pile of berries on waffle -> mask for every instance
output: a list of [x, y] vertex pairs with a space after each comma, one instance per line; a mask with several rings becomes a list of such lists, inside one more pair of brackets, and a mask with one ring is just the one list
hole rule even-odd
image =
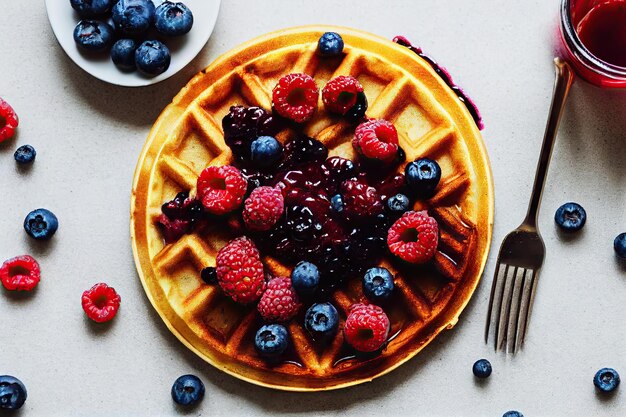
[[[233, 106], [222, 121], [225, 141], [234, 155], [234, 164], [208, 166], [198, 177], [196, 189], [179, 193], [173, 200], [164, 202], [158, 224], [167, 243], [173, 242], [204, 224], [227, 222], [238, 236], [220, 249], [214, 265], [207, 265], [202, 275], [210, 283], [214, 283], [236, 303], [255, 305], [264, 323], [256, 333], [255, 344], [258, 354], [267, 360], [279, 360], [288, 351], [290, 339], [287, 324], [299, 319], [315, 341], [325, 343], [341, 331], [347, 344], [358, 353], [379, 352], [389, 340], [390, 322], [384, 310], [394, 291], [394, 275], [378, 263], [389, 254], [405, 268], [427, 264], [436, 253], [438, 241], [438, 222], [426, 212], [412, 210], [417, 201], [430, 199], [435, 193], [441, 177], [441, 169], [437, 162], [426, 157], [407, 162], [394, 124], [386, 120], [367, 118], [368, 101], [360, 82], [352, 76], [336, 76], [320, 87], [310, 75], [292, 72], [281, 77], [272, 92], [272, 112], [258, 107]], [[304, 133], [299, 126], [311, 120], [318, 108], [320, 95], [325, 111], [350, 124], [355, 160], [329, 155], [326, 145]], [[353, 304], [342, 327], [332, 297], [334, 291], [347, 285], [351, 281], [360, 281], [364, 298]], [[293, 267], [291, 274], [274, 277], [263, 265], [261, 253]]]

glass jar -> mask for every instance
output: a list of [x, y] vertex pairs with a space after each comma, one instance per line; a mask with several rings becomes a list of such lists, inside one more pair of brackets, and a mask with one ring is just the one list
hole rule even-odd
[[[615, 65], [598, 58], [584, 45], [579, 36], [579, 23], [593, 11], [608, 5], [612, 6], [619, 3], [626, 8], [626, 1], [620, 0], [562, 0], [560, 11], [560, 51], [562, 56], [568, 60], [580, 77], [595, 85], [605, 88], [626, 88], [626, 67]], [[622, 46], [626, 48], [626, 44]]]

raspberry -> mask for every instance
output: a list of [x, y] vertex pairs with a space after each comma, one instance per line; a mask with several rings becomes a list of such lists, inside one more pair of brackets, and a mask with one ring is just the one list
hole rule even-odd
[[7, 102], [0, 98], [0, 143], [11, 138], [12, 138], [19, 123], [18, 117], [13, 109]]
[[383, 209], [382, 201], [376, 189], [362, 182], [354, 180], [347, 180], [342, 183], [341, 189], [344, 205], [344, 212], [346, 217], [349, 221], [356, 220], [363, 217], [369, 218], [382, 213]]
[[266, 231], [273, 227], [278, 221], [282, 215], [284, 210], [284, 199], [280, 189], [267, 186], [255, 188], [246, 200], [244, 205], [243, 216], [244, 221], [248, 229], [259, 231]]
[[277, 277], [272, 279], [267, 283], [267, 287], [261, 298], [257, 307], [261, 316], [265, 321], [272, 322], [283, 322], [287, 321], [295, 316], [300, 308], [301, 304], [295, 291], [292, 285], [291, 277]]
[[197, 181], [197, 188], [198, 196], [206, 210], [212, 214], [218, 215], [222, 215], [234, 210], [242, 203], [247, 187], [247, 182], [238, 169], [233, 166], [227, 165], [222, 167], [214, 166], [208, 167], [202, 171]]
[[426, 211], [414, 212], [416, 211], [410, 211], [403, 214], [392, 226], [389, 230], [387, 238], [387, 243], [392, 253], [407, 262], [415, 264], [421, 264], [427, 262], [434, 256], [438, 243], [438, 225], [436, 220], [428, 215]]
[[398, 137], [397, 132], [393, 124], [383, 119], [371, 119], [357, 126], [352, 143], [357, 153], [369, 159], [377, 159], [385, 162], [389, 162], [393, 161], [398, 151]]
[[216, 259], [217, 275], [218, 281], [225, 294], [232, 298], [234, 301], [245, 304], [258, 300], [261, 296], [265, 288], [264, 272], [259, 253], [252, 240], [244, 236], [231, 241], [218, 252]]
[[354, 77], [348, 76], [338, 76], [328, 82], [322, 91], [322, 99], [326, 109], [330, 112], [335, 113], [340, 115], [344, 115], [357, 104], [357, 96], [359, 93], [363, 93], [363, 88], [359, 82]]
[[111, 287], [104, 283], [98, 283], [82, 294], [82, 307], [88, 317], [94, 321], [100, 323], [109, 321], [115, 317], [120, 306], [121, 299], [113, 287]]
[[39, 265], [35, 259], [28, 255], [21, 255], [5, 261], [0, 268], [0, 280], [5, 288], [12, 291], [31, 291], [36, 287], [40, 280], [40, 269]]
[[306, 74], [299, 73], [289, 74], [281, 78], [273, 90], [273, 105], [278, 114], [284, 117], [299, 123], [304, 122], [311, 118], [316, 109], [319, 95], [319, 90], [312, 77]]
[[378, 350], [386, 343], [390, 327], [390, 322], [384, 311], [376, 305], [359, 303], [352, 306], [344, 324], [344, 335], [346, 342], [359, 352], [372, 352]]

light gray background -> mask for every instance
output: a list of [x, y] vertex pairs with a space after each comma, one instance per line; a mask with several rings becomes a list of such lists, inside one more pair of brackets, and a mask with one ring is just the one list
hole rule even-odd
[[[499, 242], [523, 218], [548, 110], [553, 79], [552, 55], [558, 0], [488, 1], [439, 0], [435, 1], [224, 1], [214, 35], [196, 60], [180, 74], [156, 86], [134, 90], [112, 86], [96, 80], [75, 66], [58, 46], [47, 20], [42, 0], [4, 3], [0, 17], [0, 95], [12, 104], [20, 116], [19, 136], [0, 147], [0, 259], [30, 252], [40, 260], [44, 275], [36, 293], [25, 296], [0, 291], [0, 372], [19, 376], [28, 386], [29, 398], [19, 416], [153, 416], [183, 413], [174, 407], [168, 392], [174, 379], [184, 373], [197, 373], [205, 382], [208, 394], [202, 404], [188, 415], [267, 415], [288, 414], [343, 415], [499, 416], [509, 409], [519, 409], [526, 417], [626, 415], [624, 386], [609, 400], [595, 394], [592, 378], [598, 367], [611, 366], [625, 373], [626, 266], [614, 258], [612, 239], [626, 228], [626, 92], [602, 91], [578, 81], [573, 87], [554, 154], [540, 218], [548, 253], [539, 285], [532, 324], [525, 349], [514, 358], [495, 353], [481, 341], [488, 296]], [[340, 391], [308, 395], [270, 391], [233, 379], [198, 359], [167, 331], [147, 300], [135, 272], [129, 240], [129, 193], [135, 164], [150, 127], [162, 109], [191, 76], [221, 54], [247, 39], [282, 27], [313, 23], [330, 23], [356, 27], [389, 37], [402, 33], [446, 65], [477, 102], [487, 123], [484, 135], [492, 162], [496, 189], [496, 217], [493, 248], [483, 280], [456, 328], [442, 335], [409, 363], [375, 382]], [[100, 280], [117, 287], [123, 299], [119, 316], [108, 326], [95, 326], [86, 320], [79, 304], [82, 291]], [[60, 230], [51, 242], [41, 245], [28, 240], [21, 226], [25, 214], [37, 207], [51, 208], [60, 218]], [[569, 240], [557, 234], [552, 218], [556, 207], [572, 199], [586, 207], [589, 219], [583, 231]], [[14, 148], [27, 142], [35, 146], [39, 154], [33, 168], [20, 171], [13, 160]], [[485, 384], [476, 383], [471, 373], [472, 362], [481, 357], [490, 358], [495, 372]]]

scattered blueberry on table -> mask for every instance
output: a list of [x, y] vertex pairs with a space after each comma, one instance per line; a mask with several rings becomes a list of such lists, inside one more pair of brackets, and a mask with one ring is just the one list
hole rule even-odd
[[281, 355], [287, 348], [289, 344], [289, 336], [288, 331], [285, 326], [278, 324], [268, 324], [262, 326], [257, 332], [255, 336], [255, 346], [260, 355], [270, 359]]
[[620, 233], [614, 240], [614, 249], [616, 254], [621, 258], [626, 259], [626, 233]]
[[21, 164], [27, 164], [32, 163], [35, 159], [36, 155], [36, 151], [33, 146], [29, 145], [22, 145], [15, 151], [14, 156], [15, 161]]
[[180, 36], [189, 32], [193, 25], [193, 15], [190, 9], [184, 4], [180, 2], [175, 3], [170, 1], [166, 1], [156, 8], [155, 19], [155, 27], [158, 32], [167, 36]]
[[320, 55], [328, 57], [338, 56], [342, 53], [344, 46], [344, 42], [342, 38], [338, 33], [332, 32], [325, 32], [320, 38], [318, 42], [318, 50]]
[[25, 385], [18, 379], [12, 376], [4, 375], [0, 377], [0, 410], [4, 409], [9, 410], [15, 410], [21, 408], [27, 399], [27, 391]]
[[598, 370], [594, 377], [593, 381], [598, 390], [602, 392], [610, 392], [616, 389], [620, 383], [620, 378], [618, 373], [615, 369], [609, 368], [603, 368]]
[[502, 417], [524, 417], [523, 414], [517, 411], [510, 410], [512, 411], [506, 411], [508, 412], [504, 413]]
[[586, 212], [580, 204], [572, 202], [568, 202], [558, 208], [555, 214], [555, 222], [560, 229], [567, 232], [573, 232], [582, 229], [586, 222]]
[[366, 271], [363, 277], [362, 284], [364, 294], [372, 303], [380, 303], [389, 299], [394, 289], [394, 278], [390, 271], [382, 267], [373, 267]]
[[58, 228], [58, 218], [50, 211], [44, 208], [40, 208], [30, 212], [26, 217], [23, 225], [25, 230], [28, 235], [37, 240], [49, 240], [56, 232]]
[[492, 371], [492, 366], [490, 362], [486, 359], [478, 359], [473, 365], [472, 370], [474, 375], [478, 378], [482, 379], [487, 378], [491, 375]]
[[436, 161], [426, 158], [419, 158], [405, 166], [405, 176], [407, 185], [412, 192], [418, 197], [426, 199], [430, 198], [434, 195], [441, 178], [441, 169], [439, 165]]
[[205, 387], [202, 381], [197, 376], [188, 374], [178, 377], [172, 386], [171, 395], [174, 402], [182, 406], [193, 406], [203, 399], [205, 392]]

